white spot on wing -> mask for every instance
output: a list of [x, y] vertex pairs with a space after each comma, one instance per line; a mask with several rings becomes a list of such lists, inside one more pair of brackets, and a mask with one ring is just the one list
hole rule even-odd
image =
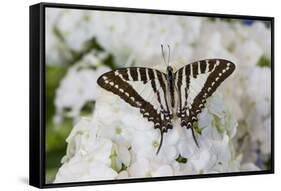
[[119, 76], [119, 74], [120, 74], [118, 70], [117, 70], [114, 72], [115, 76]]
[[220, 61], [218, 60], [216, 60], [216, 65], [214, 66], [219, 66]]

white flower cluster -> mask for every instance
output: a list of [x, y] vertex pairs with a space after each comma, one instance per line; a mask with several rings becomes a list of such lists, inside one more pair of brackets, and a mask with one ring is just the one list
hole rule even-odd
[[90, 70], [77, 70], [76, 64], [71, 68], [57, 91], [56, 106], [59, 114], [65, 107], [71, 108], [70, 117], [79, 118], [81, 108], [88, 100], [96, 100], [95, 110], [92, 117], [88, 119], [82, 119], [76, 124], [67, 140], [68, 144], [67, 153], [63, 160], [63, 164], [57, 174], [55, 182], [109, 179], [135, 177], [165, 176], [176, 175], [205, 173], [228, 172], [248, 170], [258, 170], [255, 164], [264, 169], [264, 163], [269, 160], [271, 149], [271, 72], [269, 67], [263, 67], [259, 66], [261, 59], [270, 64], [271, 54], [270, 28], [266, 27], [264, 23], [257, 21], [250, 25], [244, 25], [238, 20], [227, 21], [218, 19], [212, 20], [201, 17], [183, 17], [179, 16], [130, 13], [75, 10], [59, 11], [51, 9], [46, 12], [49, 19], [47, 34], [50, 40], [47, 46], [47, 58], [52, 64], [55, 59], [60, 59], [57, 53], [61, 46], [54, 36], [51, 29], [57, 27], [64, 36], [67, 46], [74, 50], [79, 50], [86, 41], [94, 37], [107, 53], [113, 55], [117, 65], [124, 67], [133, 65], [154, 67], [164, 61], [161, 57], [160, 44], [169, 44], [171, 48], [171, 60], [179, 60], [181, 66], [198, 59], [215, 58], [222, 58], [230, 60], [236, 64], [236, 69], [231, 79], [227, 79], [219, 90], [220, 94], [217, 94], [209, 99], [206, 109], [200, 114], [197, 131], [200, 149], [196, 147], [190, 131], [182, 128], [176, 123], [173, 129], [164, 135], [164, 141], [160, 153], [156, 156], [156, 151], [159, 145], [160, 135], [158, 130], [153, 129], [152, 124], [143, 119], [137, 110], [129, 106], [116, 96], [109, 93], [102, 93], [95, 83], [100, 74], [109, 69], [101, 66], [96, 71]]
[[[56, 27], [64, 37], [68, 47], [74, 50], [79, 50], [87, 40], [96, 37], [99, 44], [114, 56], [118, 65], [123, 67], [132, 63], [144, 65], [151, 65], [154, 60], [153, 65], [163, 61], [161, 55], [160, 44], [170, 44], [172, 48], [171, 52], [172, 58], [183, 59], [183, 60], [190, 59], [192, 54], [192, 47], [196, 42], [199, 37], [202, 23], [204, 19], [197, 17], [184, 17], [160, 15], [130, 13], [76, 10], [58, 11], [54, 8], [47, 11], [48, 24], [49, 28]], [[47, 57], [52, 58], [51, 60], [60, 59], [57, 55], [58, 49], [61, 49], [61, 44], [54, 39], [53, 30], [49, 29], [46, 36], [50, 36], [50, 40], [47, 40]]]
[[110, 70], [110, 68], [101, 64], [106, 56], [106, 54], [100, 53], [95, 52], [97, 51], [92, 51], [84, 56], [82, 59], [69, 68], [68, 72], [60, 83], [60, 85], [56, 92], [56, 97], [55, 101], [56, 113], [54, 120], [55, 123], [60, 123], [63, 117], [65, 116], [73, 118], [75, 121], [79, 120], [80, 112], [82, 108], [87, 102], [96, 100], [100, 96], [100, 92], [98, 88], [96, 82], [98, 77], [102, 74]]
[[98, 98], [95, 111], [91, 118], [81, 120], [76, 125], [67, 139], [68, 145], [66, 156], [62, 160], [63, 164], [56, 176], [56, 183], [63, 182], [126, 178], [149, 177], [168, 176], [194, 174], [229, 172], [256, 170], [258, 169], [254, 164], [250, 163], [241, 164], [241, 156], [235, 152], [232, 141], [237, 129], [237, 123], [229, 111], [224, 107], [222, 98], [218, 95], [214, 96], [208, 101], [207, 106], [199, 117], [197, 134], [200, 148], [196, 146], [191, 134], [191, 131], [181, 127], [177, 122], [174, 128], [164, 135], [164, 142], [158, 156], [156, 152], [159, 146], [160, 136], [160, 131], [153, 128], [153, 124], [141, 117], [138, 110], [129, 106], [117, 97], [105, 92], [104, 96]]

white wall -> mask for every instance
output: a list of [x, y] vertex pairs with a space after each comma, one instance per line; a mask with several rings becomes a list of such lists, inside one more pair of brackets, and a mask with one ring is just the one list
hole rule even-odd
[[[28, 109], [29, 105], [28, 100], [29, 84], [28, 86], [29, 72], [28, 56], [29, 54], [28, 46], [29, 38], [29, 5], [40, 2], [35, 0], [23, 1], [17, 1], [2, 1], [0, 15], [0, 111], [0, 190], [37, 190], [28, 185]], [[87, 0], [82, 1], [76, 0], [52, 1], [55, 2], [62, 2], [78, 4], [85, 4], [129, 7], [158, 9], [177, 10], [197, 12], [206, 12], [232, 14], [271, 16], [276, 17], [275, 22], [275, 36], [276, 50], [275, 63], [276, 83], [278, 87], [281, 77], [280, 73], [281, 68], [279, 64], [280, 60], [280, 37], [276, 35], [281, 34], [281, 16], [280, 7], [277, 0], [257, 1], [235, 0], [230, 1], [220, 0], [214, 0], [210, 1], [198, 0], [191, 1], [183, 0], [162, 1], [134, 0], [101, 0], [97, 1]], [[279, 149], [280, 141], [280, 126], [281, 122], [278, 116], [280, 112], [280, 103], [279, 99], [281, 95], [280, 88], [277, 87], [275, 104], [276, 110], [276, 123], [275, 127], [276, 149], [276, 175], [263, 175], [235, 177], [204, 179], [172, 181], [162, 182], [139, 183], [101, 186], [91, 187], [82, 187], [70, 188], [66, 190], [91, 190], [95, 189], [102, 190], [157, 190], [219, 190], [237, 191], [243, 189], [256, 191], [261, 190], [267, 190], [279, 185], [281, 179], [280, 162], [280, 153]]]

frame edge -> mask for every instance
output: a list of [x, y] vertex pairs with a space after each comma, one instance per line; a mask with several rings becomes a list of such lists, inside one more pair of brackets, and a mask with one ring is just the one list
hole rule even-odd
[[38, 188], [43, 188], [42, 175], [42, 134], [40, 122], [41, 105], [40, 104], [40, 88], [41, 76], [40, 72], [41, 58], [40, 51], [41, 53], [41, 26], [40, 22], [41, 18], [41, 9], [42, 5], [40, 2], [39, 4], [31, 5], [29, 8], [29, 63], [30, 67], [29, 72], [30, 72], [29, 77], [30, 90], [29, 91], [29, 100], [30, 104], [29, 109], [29, 184]]

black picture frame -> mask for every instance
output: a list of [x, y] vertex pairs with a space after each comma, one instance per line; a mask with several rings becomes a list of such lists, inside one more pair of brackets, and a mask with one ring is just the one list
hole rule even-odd
[[[30, 119], [29, 160], [29, 184], [39, 188], [47, 188], [73, 186], [95, 185], [106, 184], [127, 183], [153, 181], [161, 181], [187, 179], [234, 176], [266, 174], [270, 174], [274, 173], [274, 18], [272, 17], [241, 15], [220, 14], [208, 13], [201, 13], [178, 11], [163, 10], [141, 9], [129, 8], [82, 5], [67, 4], [45, 3], [40, 3], [30, 6], [29, 10], [30, 16], [30, 68]], [[50, 184], [45, 183], [45, 134], [45, 9], [50, 7], [55, 8], [90, 10], [93, 10], [127, 12], [138, 13], [147, 13], [173, 15], [200, 16], [241, 19], [266, 21], [271, 23], [271, 120], [271, 169], [269, 170], [242, 172], [221, 173], [215, 174], [208, 174], [176, 176], [167, 177], [147, 178], [93, 181], [85, 182], [58, 183]]]

